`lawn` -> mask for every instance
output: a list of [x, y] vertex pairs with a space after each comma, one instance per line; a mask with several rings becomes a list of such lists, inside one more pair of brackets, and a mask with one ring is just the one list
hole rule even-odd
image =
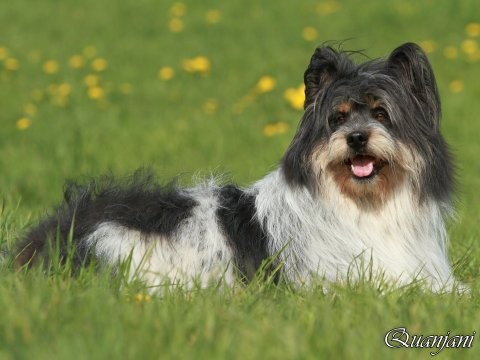
[[[251, 0], [213, 1], [174, 1], [16, 0], [1, 4], [0, 69], [0, 279], [0, 359], [63, 359], [146, 358], [245, 359], [390, 358], [413, 359], [430, 357], [428, 349], [387, 349], [383, 338], [390, 329], [403, 326], [412, 334], [469, 334], [480, 329], [480, 160], [480, 120], [480, 14], [477, 0], [299, 1], [262, 2]], [[148, 295], [142, 285], [112, 282], [108, 275], [87, 270], [74, 277], [60, 268], [47, 276], [38, 269], [17, 273], [11, 269], [10, 250], [21, 232], [60, 200], [65, 179], [77, 179], [109, 173], [122, 176], [140, 167], [150, 167], [162, 182], [175, 177], [183, 184], [191, 184], [193, 178], [215, 175], [242, 185], [249, 185], [275, 167], [293, 135], [301, 115], [303, 73], [316, 46], [326, 41], [341, 43], [344, 49], [361, 50], [371, 58], [385, 56], [402, 42], [417, 41], [428, 54], [436, 74], [443, 105], [442, 129], [455, 155], [458, 172], [457, 213], [449, 225], [449, 252], [457, 277], [472, 287], [469, 295], [426, 293], [416, 286], [383, 292], [368, 283], [335, 286], [325, 294], [321, 288], [299, 289], [256, 283], [231, 289], [211, 289], [190, 292], [172, 291], [161, 297]], [[438, 356], [444, 358], [475, 358], [479, 352], [476, 338], [471, 349], [444, 349]]]

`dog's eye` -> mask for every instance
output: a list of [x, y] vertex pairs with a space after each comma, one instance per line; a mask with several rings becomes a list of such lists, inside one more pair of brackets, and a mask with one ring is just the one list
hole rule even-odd
[[341, 112], [336, 115], [336, 119], [335, 119], [338, 125], [339, 124], [344, 123], [346, 121], [347, 117], [347, 113], [343, 112]]
[[339, 111], [331, 114], [328, 120], [330, 126], [334, 128], [337, 128], [345, 123], [348, 119], [349, 114], [345, 112], [341, 112]]
[[381, 108], [377, 108], [373, 110], [373, 116], [376, 120], [380, 122], [384, 122], [389, 120], [388, 114], [385, 109]]

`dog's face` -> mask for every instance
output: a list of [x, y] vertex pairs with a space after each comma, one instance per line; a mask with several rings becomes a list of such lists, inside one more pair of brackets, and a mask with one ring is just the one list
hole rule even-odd
[[286, 177], [292, 186], [299, 185], [308, 187], [316, 193], [333, 190], [328, 188], [332, 182], [341, 193], [361, 205], [377, 207], [386, 201], [398, 187], [408, 182], [419, 201], [430, 197], [449, 203], [452, 186], [453, 173], [449, 153], [439, 129], [440, 101], [432, 69], [423, 51], [416, 44], [405, 44], [394, 50], [386, 60], [371, 61], [358, 65], [354, 64], [346, 53], [339, 53], [329, 47], [318, 47], [305, 74], [306, 95], [304, 116], [292, 143], [284, 156], [282, 167]]

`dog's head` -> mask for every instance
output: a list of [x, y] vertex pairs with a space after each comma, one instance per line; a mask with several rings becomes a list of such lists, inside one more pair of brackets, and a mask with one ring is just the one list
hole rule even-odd
[[415, 44], [407, 43], [394, 50], [387, 59], [370, 61], [356, 65], [347, 52], [339, 52], [328, 46], [317, 48], [305, 73], [305, 113], [295, 136], [283, 159], [282, 166], [285, 176], [291, 186], [306, 186], [314, 192], [331, 191], [326, 186], [333, 183], [341, 193], [358, 203], [379, 206], [400, 186], [406, 181], [420, 201], [429, 197], [449, 203], [452, 190], [453, 171], [447, 146], [440, 133], [439, 124], [441, 114], [440, 101], [433, 71], [424, 52]]

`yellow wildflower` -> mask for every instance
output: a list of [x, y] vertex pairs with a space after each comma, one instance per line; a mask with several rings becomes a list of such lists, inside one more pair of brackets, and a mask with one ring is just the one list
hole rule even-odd
[[468, 36], [471, 37], [476, 37], [480, 36], [480, 23], [470, 23], [466, 26], [465, 30]]
[[89, 87], [93, 87], [98, 85], [100, 81], [100, 80], [98, 76], [94, 74], [88, 74], [84, 79], [84, 83]]
[[150, 302], [151, 300], [151, 296], [147, 294], [146, 295], [142, 293], [137, 293], [134, 298], [136, 303], [138, 304], [146, 302]]
[[302, 32], [302, 38], [307, 41], [312, 42], [316, 40], [318, 36], [318, 32], [317, 31], [314, 27], [310, 26], [306, 27], [305, 27]]
[[74, 69], [78, 69], [83, 67], [84, 65], [84, 60], [82, 56], [80, 55], [74, 55], [70, 57], [68, 61], [70, 67]]
[[58, 94], [51, 99], [52, 104], [57, 107], [65, 107], [68, 103], [68, 97]]
[[70, 84], [66, 83], [63, 83], [58, 86], [57, 92], [59, 95], [64, 97], [69, 95], [71, 92], [71, 88]]
[[58, 72], [59, 70], [59, 65], [57, 61], [53, 60], [47, 60], [43, 65], [43, 71], [47, 74], [54, 74]]
[[451, 60], [457, 58], [458, 54], [458, 51], [456, 47], [454, 46], [448, 46], [444, 48], [443, 53], [446, 58]]
[[174, 76], [175, 72], [174, 72], [173, 68], [166, 66], [161, 68], [160, 69], [158, 73], [158, 77], [162, 80], [166, 81], [171, 80]]
[[19, 69], [20, 65], [19, 61], [17, 59], [13, 58], [8, 58], [4, 60], [4, 66], [6, 70], [11, 71], [15, 71]]
[[304, 103], [305, 99], [305, 88], [303, 84], [296, 88], [289, 88], [285, 90], [284, 95], [284, 99], [288, 102], [290, 106], [296, 110], [303, 110]]
[[478, 44], [475, 40], [471, 39], [466, 39], [461, 43], [461, 47], [465, 54], [466, 53], [468, 55], [472, 55], [478, 52], [479, 51]]
[[92, 58], [96, 55], [97, 51], [97, 50], [94, 46], [90, 45], [88, 46], [86, 46], [83, 51], [83, 55], [87, 58]]
[[41, 52], [38, 50], [33, 50], [28, 53], [28, 58], [30, 62], [34, 63], [38, 63], [40, 61], [41, 57]]
[[205, 73], [209, 71], [210, 69], [210, 62], [208, 58], [204, 56], [198, 56], [193, 58], [184, 60], [182, 65], [184, 70], [191, 73]]
[[239, 114], [244, 111], [244, 109], [252, 103], [255, 99], [257, 94], [255, 92], [251, 91], [241, 98], [238, 102], [234, 104], [232, 109], [234, 113]]
[[180, 17], [184, 15], [185, 15], [187, 9], [186, 5], [180, 2], [176, 2], [178, 3], [174, 3], [170, 8], [170, 15], [174, 16], [175, 17]]
[[257, 83], [255, 88], [257, 92], [261, 93], [265, 93], [270, 92], [274, 89], [276, 85], [276, 81], [273, 77], [269, 76], [262, 76]]
[[470, 62], [475, 62], [480, 60], [480, 51], [476, 51], [476, 52], [467, 55], [467, 60]]
[[101, 100], [104, 98], [105, 94], [105, 93], [104, 89], [99, 86], [94, 86], [89, 88], [87, 93], [89, 98], [93, 99], [94, 100]]
[[215, 24], [219, 22], [221, 18], [221, 13], [219, 10], [215, 9], [210, 9], [212, 10], [208, 10], [205, 15], [205, 21], [210, 24]]
[[462, 81], [460, 80], [453, 80], [448, 86], [449, 91], [453, 93], [459, 93], [463, 91], [464, 86]]
[[432, 53], [436, 50], [437, 46], [437, 45], [434, 41], [430, 40], [424, 40], [419, 43], [420, 47], [428, 54]]
[[332, 14], [339, 11], [340, 9], [340, 5], [335, 1], [324, 1], [317, 5], [317, 12], [321, 15], [327, 15]]
[[125, 82], [120, 85], [119, 89], [121, 93], [127, 95], [132, 93], [133, 91], [133, 86], [129, 83]]
[[32, 103], [28, 103], [24, 105], [23, 111], [26, 115], [33, 116], [37, 113], [37, 107]]
[[31, 121], [30, 119], [26, 117], [21, 117], [23, 118], [18, 119], [16, 123], [16, 126], [18, 130], [24, 130], [31, 126]]
[[5, 60], [8, 56], [8, 49], [6, 47], [0, 46], [0, 60]]
[[182, 20], [178, 18], [172, 18], [169, 23], [169, 27], [170, 31], [176, 33], [181, 32], [184, 28], [184, 24]]
[[210, 98], [212, 99], [208, 99], [203, 105], [203, 109], [204, 113], [211, 115], [215, 113], [217, 111], [218, 107], [218, 102], [216, 99]]
[[103, 71], [107, 68], [108, 64], [105, 58], [97, 58], [93, 60], [91, 66], [93, 70], [98, 72]]
[[264, 126], [263, 131], [264, 136], [269, 137], [282, 134], [286, 132], [287, 131], [289, 127], [287, 123], [282, 121], [279, 121], [279, 122], [268, 124]]

